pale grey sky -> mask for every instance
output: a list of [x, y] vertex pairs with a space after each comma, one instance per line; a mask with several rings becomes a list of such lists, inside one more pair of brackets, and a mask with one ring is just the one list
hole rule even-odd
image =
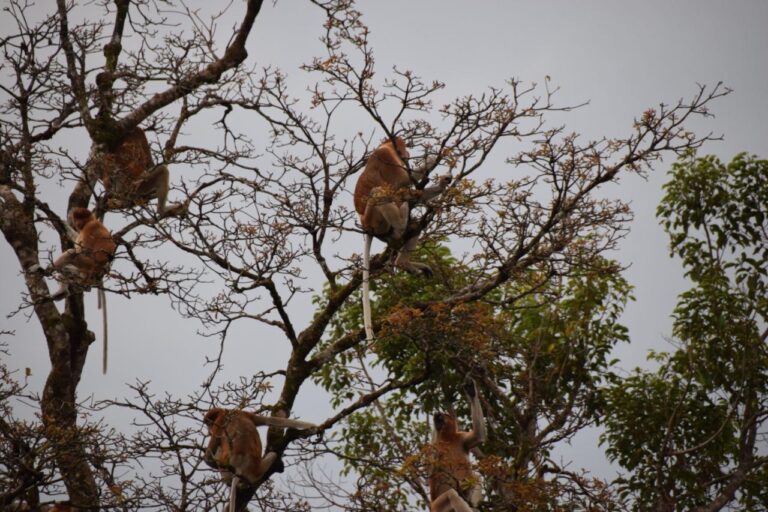
[[[661, 102], [672, 103], [695, 92], [697, 84], [723, 82], [735, 92], [712, 106], [716, 118], [690, 126], [697, 131], [724, 134], [724, 141], [707, 145], [703, 151], [728, 159], [741, 150], [768, 157], [768, 100], [768, 30], [768, 2], [755, 1], [549, 1], [365, 0], [358, 4], [369, 26], [379, 74], [386, 74], [394, 65], [446, 83], [445, 98], [481, 92], [490, 85], [501, 86], [510, 76], [541, 84], [547, 75], [560, 88], [559, 101], [564, 104], [591, 101], [587, 107], [555, 119], [588, 139], [628, 135], [634, 117]], [[112, 397], [126, 394], [124, 384], [138, 378], [152, 381], [154, 391], [183, 394], [199, 384], [207, 372], [201, 367], [205, 355], [214, 355], [217, 343], [197, 336], [200, 325], [171, 311], [166, 298], [138, 296], [130, 300], [110, 295], [110, 374], [100, 375], [101, 347], [92, 347], [78, 396]], [[637, 300], [628, 307], [622, 321], [629, 327], [633, 342], [615, 351], [625, 369], [642, 363], [649, 348], [665, 348], [664, 337], [670, 334], [670, 314], [679, 292], [686, 286], [679, 263], [668, 258], [666, 238], [654, 216], [671, 159], [657, 165], [646, 181], [629, 175], [603, 193], [631, 201], [636, 217], [615, 258], [630, 266], [625, 275], [634, 287]], [[274, 5], [266, 1], [248, 44], [250, 62], [278, 66], [288, 73], [295, 95], [301, 95], [312, 79], [297, 66], [320, 53], [321, 12], [302, 2], [283, 0]], [[49, 367], [44, 340], [35, 318], [4, 318], [15, 307], [22, 283], [17, 262], [4, 241], [0, 246], [0, 280], [3, 284], [0, 307], [2, 329], [15, 329], [16, 337], [9, 338], [11, 367], [31, 367], [30, 389], [41, 390]], [[252, 326], [237, 328], [227, 342], [224, 363], [231, 378], [283, 365], [289, 349], [274, 331], [254, 331]], [[565, 454], [574, 457], [574, 467], [589, 467], [599, 476], [610, 476], [611, 469], [595, 452], [593, 433], [581, 436]], [[325, 410], [316, 390], [301, 395], [295, 409], [304, 419], [322, 419]], [[94, 292], [87, 297], [88, 314], [100, 345], [101, 333]], [[81, 140], [59, 141], [86, 152]], [[189, 134], [190, 140], [205, 140], [205, 130]], [[308, 318], [308, 301], [294, 306]], [[63, 208], [66, 191], [57, 191], [59, 208]], [[3, 34], [8, 30], [6, 17], [0, 17]], [[501, 166], [503, 154], [488, 167]], [[172, 250], [166, 257], [179, 258]], [[357, 244], [348, 251], [361, 251]]]

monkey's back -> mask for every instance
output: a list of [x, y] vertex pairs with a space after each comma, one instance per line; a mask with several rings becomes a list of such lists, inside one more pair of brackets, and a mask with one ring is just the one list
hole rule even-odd
[[105, 186], [113, 188], [118, 187], [122, 190], [132, 184], [153, 166], [150, 146], [144, 131], [137, 127], [127, 133], [123, 139], [114, 147], [110, 148], [101, 155], [100, 170], [99, 174]]
[[[392, 147], [391, 143], [385, 143], [380, 146], [371, 154], [361, 175], [357, 182], [354, 195], [354, 203], [357, 213], [362, 216], [373, 189], [379, 187], [389, 188], [394, 191], [410, 187], [410, 179], [403, 162]], [[397, 202], [402, 202], [396, 198], [393, 198]]]
[[90, 262], [90, 271], [95, 274], [100, 273], [113, 257], [117, 247], [108, 229], [100, 222], [95, 218], [83, 226], [78, 235], [76, 244], [78, 247], [80, 254], [86, 257], [86, 261]]
[[259, 466], [262, 458], [262, 446], [259, 434], [255, 424], [249, 419], [247, 411], [236, 411], [233, 414], [227, 426], [227, 434], [232, 441], [230, 462], [237, 472], [253, 483], [257, 480], [260, 474]]

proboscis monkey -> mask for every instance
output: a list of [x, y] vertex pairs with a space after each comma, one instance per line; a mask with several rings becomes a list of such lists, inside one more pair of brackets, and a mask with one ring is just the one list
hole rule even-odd
[[108, 348], [106, 298], [103, 290], [100, 286], [103, 276], [107, 270], [116, 250], [116, 246], [109, 231], [95, 216], [91, 211], [85, 208], [76, 207], [70, 211], [67, 232], [74, 243], [74, 248], [67, 250], [53, 262], [53, 267], [60, 275], [61, 287], [51, 298], [58, 300], [68, 295], [70, 286], [74, 285], [82, 289], [87, 289], [93, 286], [98, 286], [98, 301], [103, 317], [103, 373], [107, 372], [107, 352]]
[[[355, 208], [360, 217], [365, 236], [363, 280], [363, 302], [364, 324], [367, 341], [371, 343], [373, 336], [369, 294], [370, 266], [370, 252], [373, 236], [388, 243], [401, 240], [408, 226], [410, 215], [410, 202], [416, 200], [424, 203], [442, 193], [450, 182], [450, 176], [439, 177], [437, 184], [420, 191], [414, 190], [413, 183], [421, 179], [426, 171], [428, 164], [421, 170], [410, 173], [402, 160], [410, 157], [403, 139], [396, 136], [394, 145], [391, 140], [384, 141], [369, 157], [362, 173], [358, 179], [354, 194], [354, 202]], [[428, 265], [411, 261], [409, 257], [418, 244], [419, 236], [414, 236], [405, 241], [396, 258], [395, 265], [409, 272], [431, 275], [432, 271]]]
[[225, 482], [231, 483], [229, 508], [231, 512], [235, 512], [235, 496], [239, 478], [243, 478], [253, 486], [267, 471], [277, 458], [277, 454], [273, 452], [262, 454], [261, 440], [257, 430], [257, 426], [273, 426], [306, 430], [317, 426], [310, 423], [292, 419], [258, 415], [254, 413], [240, 410], [227, 410], [220, 408], [212, 408], [206, 414], [203, 420], [208, 429], [210, 437], [203, 460], [211, 467], [219, 470]]
[[157, 198], [157, 211], [159, 215], [181, 215], [186, 208], [181, 204], [175, 204], [166, 210], [166, 204], [169, 187], [169, 170], [164, 164], [154, 165], [148, 140], [143, 130], [135, 127], [124, 135], [118, 142], [102, 151], [93, 158], [96, 168], [97, 176], [103, 183], [106, 193], [106, 209], [116, 209], [145, 204], [153, 198]]
[[430, 472], [429, 481], [431, 505], [430, 512], [472, 512], [482, 499], [482, 491], [478, 476], [472, 471], [469, 455], [471, 449], [483, 443], [486, 438], [486, 433], [483, 414], [475, 382], [470, 379], [464, 386], [470, 402], [472, 430], [468, 432], [458, 431], [456, 417], [448, 413], [436, 413], [433, 418], [435, 431], [432, 445], [434, 458]]

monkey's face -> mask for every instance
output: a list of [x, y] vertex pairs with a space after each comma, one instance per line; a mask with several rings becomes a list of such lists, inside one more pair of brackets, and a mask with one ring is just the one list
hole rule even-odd
[[223, 409], [217, 408], [213, 408], [206, 413], [203, 420], [204, 424], [208, 427], [209, 431], [213, 431], [214, 427], [225, 412]]
[[433, 417], [434, 426], [437, 432], [441, 433], [446, 432], [452, 432], [456, 431], [456, 420], [450, 414], [441, 412], [439, 413], [435, 413]]
[[80, 207], [76, 207], [71, 210], [69, 214], [69, 222], [72, 227], [78, 231], [82, 230], [85, 225], [94, 217], [92, 213], [88, 209]]

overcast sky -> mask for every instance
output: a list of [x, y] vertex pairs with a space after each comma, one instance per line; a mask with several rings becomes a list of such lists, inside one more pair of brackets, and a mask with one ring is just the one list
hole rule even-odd
[[[741, 150], [768, 157], [768, 101], [768, 30], [768, 1], [680, 1], [528, 1], [366, 0], [358, 3], [369, 27], [379, 73], [386, 74], [393, 65], [413, 71], [427, 80], [438, 79], [446, 83], [445, 97], [481, 92], [489, 86], [500, 86], [510, 77], [541, 84], [547, 75], [560, 88], [559, 101], [565, 105], [591, 101], [589, 105], [560, 119], [570, 130], [584, 134], [584, 139], [627, 136], [634, 118], [660, 102], [671, 103], [695, 93], [697, 85], [723, 82], [735, 92], [712, 106], [716, 118], [691, 125], [696, 132], [722, 134], [725, 140], [707, 145], [703, 151], [728, 159]], [[217, 342], [196, 335], [201, 326], [169, 310], [167, 299], [141, 296], [130, 300], [110, 295], [110, 374], [100, 375], [101, 347], [91, 349], [78, 396], [112, 397], [126, 394], [125, 382], [152, 380], [154, 391], [184, 394], [199, 384], [206, 372], [202, 367], [205, 355], [215, 355]], [[630, 304], [622, 320], [630, 329], [632, 344], [616, 349], [625, 370], [642, 363], [649, 348], [665, 348], [664, 338], [670, 334], [670, 313], [678, 295], [686, 286], [678, 261], [668, 258], [667, 241], [654, 216], [671, 159], [657, 165], [646, 181], [633, 175], [605, 188], [604, 194], [631, 201], [635, 216], [631, 231], [614, 257], [629, 267], [625, 275], [635, 287], [636, 302]], [[303, 2], [282, 0], [275, 5], [266, 1], [248, 43], [249, 61], [283, 68], [298, 95], [308, 86], [311, 78], [297, 67], [320, 53], [321, 12]], [[30, 388], [41, 391], [49, 366], [44, 340], [37, 321], [18, 316], [9, 320], [4, 316], [15, 309], [22, 284], [18, 264], [5, 243], [0, 243], [0, 315], [0, 329], [15, 329], [16, 337], [9, 338], [11, 367], [32, 369]], [[252, 325], [232, 333], [224, 360], [230, 378], [284, 365], [288, 347], [272, 331], [255, 332]], [[574, 466], [591, 468], [598, 476], [611, 476], [611, 467], [594, 456], [594, 434], [581, 436], [570, 452], [575, 458]], [[302, 393], [295, 409], [304, 419], [317, 420], [325, 415], [315, 392]], [[94, 292], [87, 299], [88, 314], [100, 345], [101, 333]], [[82, 139], [60, 141], [87, 152]], [[0, 16], [3, 35], [9, 30], [7, 17]], [[59, 206], [63, 207], [67, 191], [58, 191]], [[189, 135], [205, 141], [206, 131]], [[235, 16], [240, 15], [240, 2], [235, 2]], [[307, 319], [311, 310], [305, 301]]]

